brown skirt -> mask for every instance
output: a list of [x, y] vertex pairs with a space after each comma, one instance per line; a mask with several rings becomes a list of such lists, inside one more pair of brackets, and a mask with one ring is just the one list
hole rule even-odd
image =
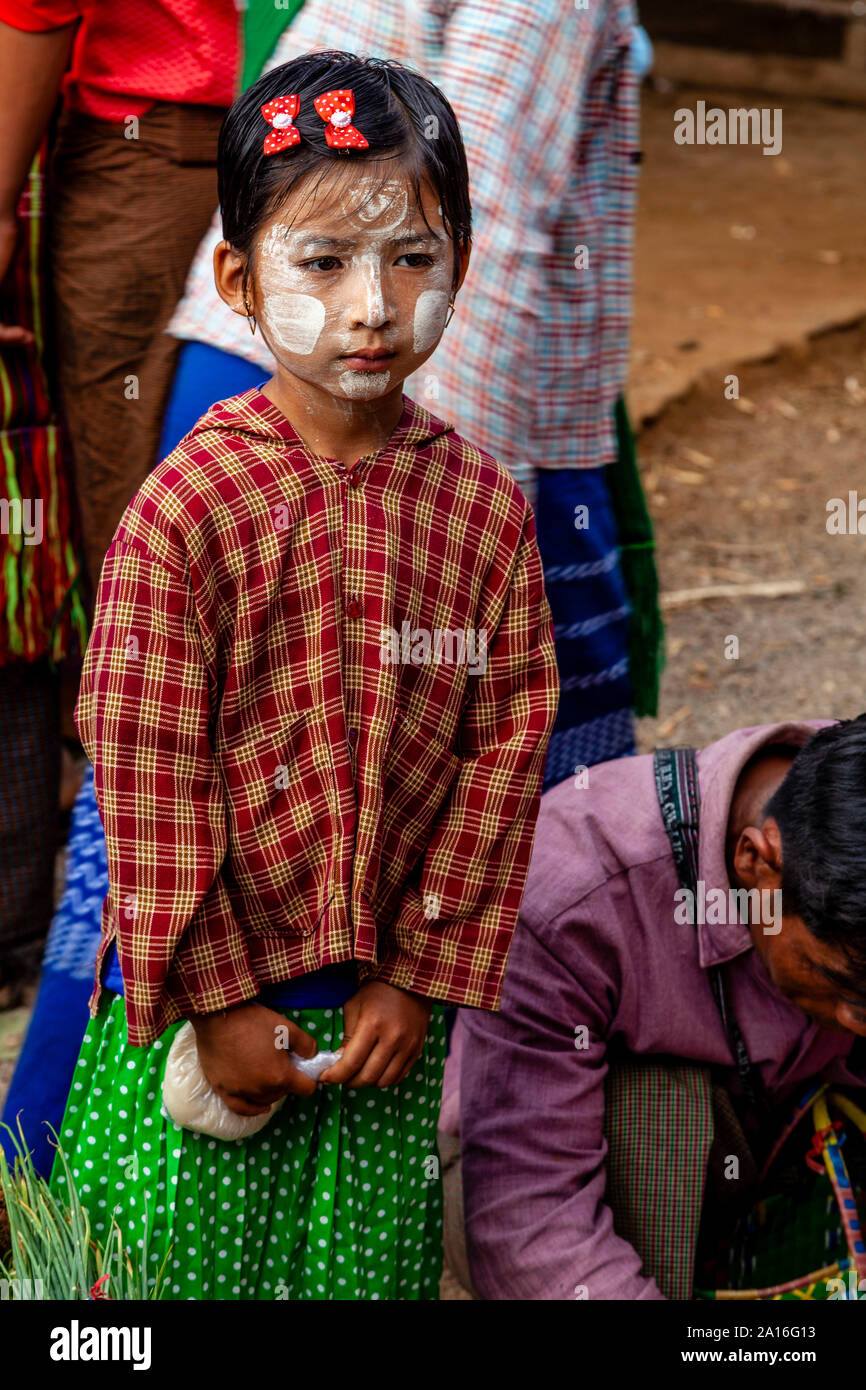
[[182, 293], [189, 265], [217, 205], [216, 146], [224, 109], [159, 102], [137, 122], [112, 123], [67, 110], [61, 115], [52, 157], [50, 199], [52, 225], [50, 247], [56, 321], [57, 356], [61, 401], [71, 438], [87, 568], [94, 594], [104, 556], [125, 507], [155, 463], [163, 418], [180, 344], [163, 332]]

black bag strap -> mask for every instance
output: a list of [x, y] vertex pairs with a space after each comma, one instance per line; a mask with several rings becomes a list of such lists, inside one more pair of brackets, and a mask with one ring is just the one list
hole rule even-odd
[[[655, 784], [663, 822], [671, 847], [680, 885], [697, 897], [700, 796], [696, 754], [692, 747], [655, 749], [654, 756]], [[759, 1073], [752, 1063], [739, 1027], [727, 1000], [722, 967], [717, 965], [709, 968], [710, 983], [735, 1062], [737, 1072], [744, 1095], [758, 1125], [767, 1108], [766, 1094]]]

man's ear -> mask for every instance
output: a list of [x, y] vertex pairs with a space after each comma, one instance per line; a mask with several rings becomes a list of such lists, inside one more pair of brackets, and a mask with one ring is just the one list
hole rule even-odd
[[781, 839], [777, 824], [772, 818], [767, 818], [761, 827], [747, 826], [741, 831], [733, 857], [733, 866], [738, 876], [749, 886], [766, 886], [767, 875], [776, 879], [780, 877], [782, 864]]
[[243, 300], [243, 281], [246, 264], [246, 258], [232, 247], [228, 242], [223, 240], [214, 249], [213, 263], [215, 284], [222, 300], [235, 312], [245, 317], [247, 313]]
[[762, 852], [766, 863], [777, 873], [781, 873], [783, 861], [781, 834], [777, 823], [773, 817], [766, 817], [760, 830], [767, 848]]

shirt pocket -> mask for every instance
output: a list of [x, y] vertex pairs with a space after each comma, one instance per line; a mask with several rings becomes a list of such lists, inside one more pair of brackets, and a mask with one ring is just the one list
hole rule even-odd
[[325, 730], [315, 717], [304, 713], [276, 736], [265, 737], [234, 752], [225, 769], [227, 781], [227, 817], [234, 884], [244, 900], [246, 929], [253, 933], [275, 932], [303, 936], [314, 932], [322, 918], [332, 895], [331, 875], [337, 807], [331, 760]]

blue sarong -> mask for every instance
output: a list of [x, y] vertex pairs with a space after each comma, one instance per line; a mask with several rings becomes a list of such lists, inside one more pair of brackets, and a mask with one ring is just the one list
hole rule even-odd
[[[58, 1133], [84, 1032], [89, 1022], [88, 1001], [93, 988], [95, 959], [100, 936], [101, 909], [108, 883], [105, 837], [93, 790], [93, 768], [89, 763], [71, 813], [64, 892], [49, 929], [35, 1007], [5, 1102], [2, 1120], [17, 1132], [17, 1116], [39, 1173], [49, 1177], [54, 1151], [44, 1120], [51, 1124]], [[5, 1130], [0, 1130], [0, 1141], [11, 1163], [15, 1151]]]
[[609, 466], [596, 469], [537, 470], [536, 530], [543, 566], [545, 587], [553, 618], [560, 687], [559, 708], [546, 759], [543, 791], [573, 775], [576, 769], [634, 753], [635, 747], [628, 651], [631, 608], [620, 564], [618, 528], [608, 485]]

